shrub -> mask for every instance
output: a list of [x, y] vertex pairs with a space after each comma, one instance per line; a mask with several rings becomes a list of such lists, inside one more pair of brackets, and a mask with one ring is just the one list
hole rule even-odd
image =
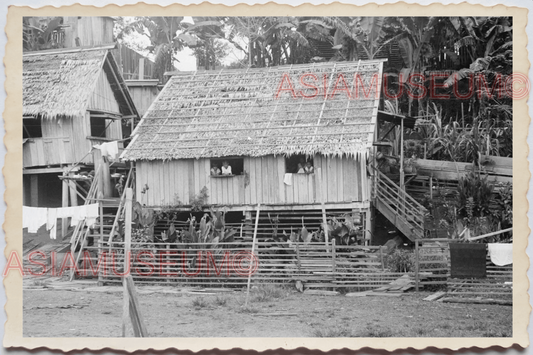
[[193, 299], [192, 305], [196, 308], [204, 308], [208, 306], [207, 300], [206, 302], [205, 299], [201, 297], [195, 297], [197, 298]]
[[385, 257], [385, 266], [393, 272], [408, 272], [414, 270], [415, 262], [415, 256], [413, 252], [408, 250], [397, 249], [391, 254]]

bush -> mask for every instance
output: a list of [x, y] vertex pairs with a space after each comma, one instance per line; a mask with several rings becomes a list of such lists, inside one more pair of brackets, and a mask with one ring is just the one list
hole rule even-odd
[[413, 252], [408, 250], [396, 249], [393, 253], [387, 256], [384, 261], [387, 268], [394, 272], [408, 272], [414, 270], [415, 262], [415, 256]]

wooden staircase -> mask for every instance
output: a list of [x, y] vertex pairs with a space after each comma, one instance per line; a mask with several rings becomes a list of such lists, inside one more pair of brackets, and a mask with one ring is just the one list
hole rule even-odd
[[428, 211], [417, 201], [403, 190], [398, 185], [377, 169], [373, 169], [374, 173], [374, 181], [373, 198], [374, 206], [401, 232], [408, 238], [413, 241], [424, 237], [425, 230], [424, 221]]
[[[124, 212], [125, 197], [126, 189], [133, 184], [133, 169], [130, 169], [124, 186], [124, 190], [120, 199], [105, 199], [99, 198], [98, 189], [100, 174], [96, 174], [86, 199], [86, 204], [98, 202], [100, 206], [100, 215], [93, 229], [88, 227], [85, 220], [80, 221], [73, 233], [70, 241], [72, 254], [77, 266], [83, 256], [83, 252], [86, 250], [87, 240], [92, 238], [93, 244], [92, 251], [97, 250], [97, 245], [104, 246], [110, 245], [114, 235], [118, 228], [119, 220], [123, 218]], [[70, 276], [71, 281], [75, 276], [73, 270]], [[99, 246], [98, 251], [104, 251]], [[95, 265], [97, 260], [92, 260]]]

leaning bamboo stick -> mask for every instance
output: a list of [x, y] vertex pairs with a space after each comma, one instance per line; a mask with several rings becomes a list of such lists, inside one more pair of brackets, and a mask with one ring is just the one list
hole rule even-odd
[[[254, 257], [255, 247], [257, 236], [257, 231], [259, 220], [260, 208], [260, 204], [258, 204], [257, 207], [256, 214], [256, 218], [254, 231], [252, 243], [251, 257], [250, 262], [250, 266], [251, 268], [253, 262], [252, 258]], [[246, 297], [245, 306], [247, 306], [249, 298], [251, 279], [251, 271], [248, 276], [247, 287], [247, 293]]]

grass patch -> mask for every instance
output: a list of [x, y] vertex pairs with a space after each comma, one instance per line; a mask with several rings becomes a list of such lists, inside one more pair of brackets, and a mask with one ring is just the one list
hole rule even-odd
[[214, 300], [214, 303], [219, 306], [225, 306], [227, 303], [227, 298], [223, 296], [217, 295]]
[[366, 329], [358, 336], [361, 337], [392, 337], [393, 333], [391, 329], [386, 327], [383, 328], [376, 325], [367, 325]]
[[284, 287], [276, 285], [270, 284], [261, 285], [256, 289], [252, 291], [251, 298], [252, 302], [268, 302], [277, 299], [281, 299], [287, 297], [287, 291]]
[[197, 297], [193, 299], [192, 304], [196, 309], [199, 309], [204, 308], [208, 306], [208, 302], [203, 298], [201, 297]]
[[313, 330], [313, 336], [315, 337], [332, 338], [349, 337], [353, 337], [354, 336], [352, 330], [345, 326], [337, 326], [333, 328], [317, 328]]
[[259, 309], [253, 306], [249, 305], [245, 306], [242, 306], [240, 309], [241, 314], [242, 313], [251, 314], [255, 314], [259, 312]]

